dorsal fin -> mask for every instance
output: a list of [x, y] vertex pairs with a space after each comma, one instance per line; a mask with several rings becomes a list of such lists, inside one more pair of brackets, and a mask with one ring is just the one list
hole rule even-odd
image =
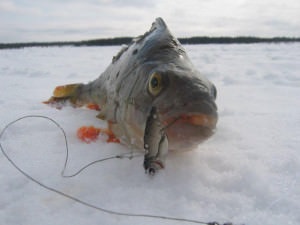
[[166, 23], [164, 21], [161, 17], [158, 17], [152, 24], [152, 26], [150, 30], [151, 31], [155, 29], [166, 29], [167, 27]]
[[150, 35], [153, 31], [158, 30], [163, 31], [167, 29], [168, 29], [166, 24], [162, 18], [160, 17], [158, 17], [152, 24], [152, 25], [149, 31], [145, 32], [144, 34], [137, 37], [133, 39], [134, 40], [132, 41], [137, 43], [141, 41]]
[[[132, 54], [134, 50], [135, 51], [134, 55], [140, 60], [148, 59], [156, 57], [155, 54], [160, 54], [162, 49], [173, 49], [177, 54], [176, 50], [177, 51], [185, 52], [180, 46], [179, 41], [172, 35], [163, 19], [158, 16], [152, 24], [150, 30], [139, 36], [133, 39], [131, 43], [127, 47], [127, 45], [122, 48], [117, 55], [113, 57], [112, 63], [117, 62], [126, 51], [127, 53], [129, 49], [132, 49]], [[133, 55], [129, 54], [130, 58]], [[172, 57], [175, 57], [174, 53]]]

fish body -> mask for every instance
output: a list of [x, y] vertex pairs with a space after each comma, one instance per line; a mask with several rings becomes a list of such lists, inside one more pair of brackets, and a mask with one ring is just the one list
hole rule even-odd
[[[194, 67], [182, 46], [169, 30], [163, 19], [157, 18], [148, 32], [134, 39], [128, 46], [124, 46], [118, 54], [113, 58], [111, 63], [103, 73], [95, 80], [87, 84], [63, 85], [62, 90], [56, 89], [53, 96], [48, 102], [55, 103], [69, 101], [75, 106], [79, 106], [91, 103], [99, 105], [101, 110], [97, 117], [109, 122], [109, 129], [124, 143], [135, 148], [145, 150], [145, 160], [149, 154], [145, 146], [145, 140], [150, 140], [149, 144], [167, 139], [167, 142], [163, 141], [164, 150], [187, 150], [195, 147], [214, 133], [218, 118], [216, 102], [216, 87]], [[158, 159], [163, 158], [161, 163], [163, 168], [166, 153], [150, 156]], [[148, 119], [153, 115], [158, 117], [160, 121]], [[147, 129], [153, 130], [155, 134], [148, 136]]]

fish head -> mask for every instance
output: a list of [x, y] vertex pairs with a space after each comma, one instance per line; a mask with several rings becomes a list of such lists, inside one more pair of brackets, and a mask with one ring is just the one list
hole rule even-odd
[[169, 140], [169, 148], [176, 150], [190, 149], [195, 147], [204, 140], [211, 136], [215, 131], [218, 118], [217, 107], [215, 102], [217, 95], [216, 87], [210, 81], [200, 74], [197, 70], [189, 68], [177, 68], [173, 65], [168, 66], [170, 67], [160, 69], [158, 68], [150, 73], [146, 87], [149, 95], [153, 97], [152, 106], [156, 108], [158, 112]]
[[120, 82], [121, 90], [125, 90], [120, 95], [128, 97], [130, 104], [126, 105], [127, 112], [126, 117], [129, 124], [136, 124], [131, 126], [141, 128], [136, 130], [144, 130], [144, 126], [145, 116], [149, 115], [153, 107], [155, 107], [168, 137], [169, 145], [169, 150], [186, 149], [190, 149], [195, 147], [201, 142], [209, 137], [215, 132], [216, 124], [218, 119], [217, 108], [215, 102], [217, 94], [216, 87], [204, 76], [197, 70], [189, 58], [184, 48], [176, 38], [170, 32], [166, 24], [161, 18], [157, 18], [150, 30], [143, 35], [136, 38], [126, 51], [122, 52], [122, 56], [118, 57], [122, 63], [125, 76]]

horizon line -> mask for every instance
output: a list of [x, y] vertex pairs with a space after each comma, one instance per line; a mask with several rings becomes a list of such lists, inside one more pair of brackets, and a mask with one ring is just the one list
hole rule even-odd
[[[300, 37], [295, 37], [279, 36], [269, 37], [247, 36], [194, 36], [190, 37], [182, 37], [178, 39], [181, 44], [240, 44], [263, 43], [269, 43], [273, 42], [277, 43], [284, 42], [300, 42]], [[103, 38], [83, 40], [77, 41], [40, 41], [20, 42], [4, 43], [0, 43], [0, 49], [16, 48], [35, 47], [42, 47], [61, 46], [72, 45], [77, 47], [84, 46], [110, 46], [117, 45], [128, 44], [136, 37], [124, 36], [119, 37]]]

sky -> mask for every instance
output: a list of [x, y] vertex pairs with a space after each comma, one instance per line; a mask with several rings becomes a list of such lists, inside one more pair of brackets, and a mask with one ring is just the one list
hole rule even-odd
[[249, 36], [272, 37], [277, 36], [300, 37], [300, 0], [294, 0], [184, 0], [112, 0], [0, 0], [0, 43], [43, 41], [76, 41], [90, 39], [130, 36], [138, 36], [148, 30], [156, 17], [162, 17], [176, 37], [207, 36]]

